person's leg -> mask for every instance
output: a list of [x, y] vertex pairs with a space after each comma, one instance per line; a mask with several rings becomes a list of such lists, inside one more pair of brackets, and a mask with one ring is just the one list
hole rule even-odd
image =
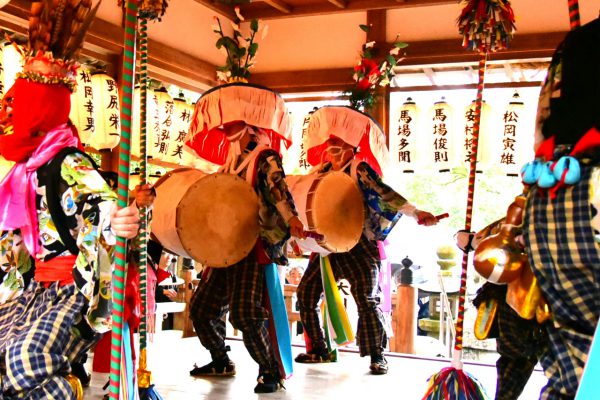
[[74, 393], [65, 377], [70, 369], [68, 356], [66, 349], [73, 335], [74, 320], [81, 312], [84, 301], [83, 296], [76, 294], [74, 284], [59, 288], [53, 286], [34, 298], [27, 308], [27, 312], [19, 315], [19, 319], [15, 321], [15, 329], [6, 340], [10, 343], [4, 350], [4, 356], [6, 364], [6, 374], [3, 378], [3, 395], [9, 398], [46, 399], [75, 399]]
[[259, 382], [254, 392], [273, 392], [279, 390], [281, 378], [267, 326], [268, 312], [263, 306], [265, 289], [265, 274], [264, 267], [257, 264], [255, 256], [253, 252], [244, 259], [238, 263], [228, 268], [231, 290], [229, 294], [230, 318], [231, 325], [242, 332], [244, 344], [250, 355], [259, 366]]
[[307, 353], [302, 353], [296, 357], [296, 362], [309, 363], [328, 362], [330, 359], [328, 353], [323, 331], [321, 327], [321, 321], [319, 317], [320, 311], [319, 304], [323, 290], [320, 266], [320, 256], [317, 254], [312, 254], [308, 267], [302, 277], [297, 289], [297, 307], [300, 313], [301, 321], [306, 336], [309, 338], [311, 347], [307, 349]]
[[375, 374], [387, 374], [387, 363], [383, 354], [387, 341], [384, 317], [379, 307], [381, 296], [378, 280], [380, 262], [377, 244], [364, 238], [348, 253], [336, 254], [332, 259], [332, 265], [336, 265], [336, 271], [339, 271], [340, 276], [336, 275], [336, 279], [345, 278], [350, 284], [352, 294], [358, 308], [357, 341], [361, 356], [371, 356], [371, 371]]
[[524, 320], [508, 305], [504, 299], [499, 299], [497, 312], [499, 336], [497, 340], [497, 350], [500, 356], [496, 363], [497, 373], [496, 400], [511, 400], [518, 399], [527, 383], [538, 360], [540, 349], [545, 343], [545, 338], [540, 327], [535, 320]]
[[235, 365], [229, 358], [227, 354], [228, 348], [225, 343], [226, 327], [223, 317], [228, 309], [228, 299], [227, 295], [228, 287], [227, 270], [211, 268], [206, 277], [200, 280], [199, 284], [190, 302], [190, 316], [196, 333], [202, 345], [210, 352], [212, 361], [201, 367], [196, 366], [189, 372], [193, 376], [230, 376], [235, 374]]

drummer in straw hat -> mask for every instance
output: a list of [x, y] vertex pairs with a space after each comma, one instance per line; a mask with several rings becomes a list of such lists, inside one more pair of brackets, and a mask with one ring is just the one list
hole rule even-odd
[[[302, 239], [304, 235], [304, 226], [298, 217], [292, 197], [287, 188], [279, 150], [280, 144], [291, 145], [291, 124], [283, 99], [276, 93], [266, 88], [243, 83], [248, 74], [247, 68], [240, 68], [240, 60], [228, 58], [227, 66], [236, 65], [219, 76], [235, 82], [219, 86], [205, 93], [197, 103], [186, 143], [201, 157], [222, 166], [220, 171], [235, 174], [251, 182], [259, 198], [259, 216], [260, 234], [254, 250], [239, 262], [227, 268], [208, 268], [191, 300], [190, 316], [201, 344], [210, 351], [212, 361], [201, 367], [196, 366], [189, 372], [193, 376], [230, 376], [235, 374], [235, 366], [227, 354], [229, 347], [225, 345], [225, 323], [222, 318], [229, 310], [231, 324], [243, 333], [244, 344], [252, 357], [259, 365], [258, 383], [253, 391], [260, 393], [275, 392], [281, 388], [284, 376], [279, 372], [276, 355], [265, 322], [269, 316], [265, 306], [265, 269], [260, 267], [274, 262], [286, 266], [285, 245], [291, 234]], [[250, 25], [252, 31], [249, 46], [260, 26], [253, 20]], [[239, 31], [234, 31], [234, 41], [240, 46], [238, 39]], [[228, 57], [236, 57], [231, 51]]]
[[[388, 369], [383, 353], [387, 341], [383, 316], [379, 308], [380, 296], [378, 277], [381, 261], [377, 241], [383, 241], [402, 215], [407, 215], [428, 226], [436, 224], [437, 220], [431, 213], [419, 210], [407, 200], [384, 183], [381, 177], [381, 171], [388, 157], [384, 134], [378, 124], [369, 116], [355, 109], [365, 105], [364, 96], [361, 101], [354, 101], [356, 92], [352, 92], [351, 101], [354, 108], [338, 106], [322, 107], [312, 115], [307, 131], [307, 161], [312, 165], [317, 165], [322, 172], [330, 170], [347, 172], [357, 183], [363, 195], [364, 203], [367, 210], [363, 232], [358, 243], [348, 252], [329, 254], [329, 258], [335, 279], [348, 279], [359, 313], [357, 337], [361, 357], [371, 356], [370, 371], [374, 374], [386, 374]], [[323, 289], [319, 258], [313, 255], [306, 271], [297, 289], [298, 303], [302, 322], [313, 349], [297, 356], [296, 361], [302, 363], [318, 363], [331, 361], [319, 320], [319, 302]], [[361, 86], [362, 79], [357, 79], [358, 87], [366, 96], [373, 95], [371, 90], [382, 83], [366, 76], [367, 86]], [[366, 104], [373, 105], [372, 98]]]

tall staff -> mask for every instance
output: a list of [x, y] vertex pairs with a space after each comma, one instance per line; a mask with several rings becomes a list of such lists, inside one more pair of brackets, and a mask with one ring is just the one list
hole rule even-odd
[[[118, 208], [127, 207], [128, 199], [130, 153], [132, 113], [136, 40], [138, 0], [126, 0], [125, 7], [124, 47], [121, 84], [121, 138], [119, 146], [118, 181], [117, 193], [118, 197]], [[113, 318], [111, 344], [109, 387], [109, 399], [114, 400], [119, 400], [121, 364], [121, 350], [123, 339], [122, 335], [123, 325], [125, 286], [127, 271], [127, 240], [118, 236], [116, 250], [116, 265], [113, 277]]]
[[[484, 86], [487, 53], [505, 49], [514, 29], [514, 16], [509, 0], [463, 0], [464, 7], [458, 19], [459, 30], [463, 37], [463, 47], [479, 52], [478, 81], [474, 123], [472, 136], [465, 221], [465, 230], [470, 231], [475, 190], [477, 157], [481, 120], [482, 98]], [[429, 381], [429, 387], [423, 399], [432, 400], [440, 398], [458, 398], [468, 400], [477, 400], [486, 398], [485, 392], [476, 379], [463, 371], [462, 356], [463, 340], [464, 308], [467, 280], [468, 253], [464, 253], [462, 264], [455, 343], [451, 367], [446, 368], [431, 377]]]

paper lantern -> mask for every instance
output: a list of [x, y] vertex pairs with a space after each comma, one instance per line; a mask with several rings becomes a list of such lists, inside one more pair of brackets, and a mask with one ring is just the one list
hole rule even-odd
[[8, 43], [3, 46], [2, 52], [3, 88], [3, 93], [9, 89], [13, 85], [16, 78], [17, 73], [21, 71], [23, 66], [22, 63], [22, 57], [12, 43]]
[[417, 159], [420, 150], [418, 140], [419, 136], [417, 131], [418, 125], [419, 111], [415, 102], [409, 96], [399, 109], [397, 122], [398, 126], [396, 133], [390, 136], [390, 152], [393, 162], [398, 165], [401, 171], [406, 172], [414, 172], [418, 160]]
[[[457, 164], [462, 166], [469, 167], [471, 155], [473, 152], [472, 143], [473, 145], [473, 133], [475, 121], [476, 109], [476, 102], [474, 99], [466, 108], [463, 116], [462, 131], [460, 136], [457, 158]], [[482, 167], [488, 167], [493, 161], [492, 154], [493, 150], [491, 146], [491, 136], [492, 130], [490, 126], [490, 115], [491, 109], [487, 103], [483, 101], [481, 107], [481, 111], [480, 134], [478, 143], [477, 160], [477, 171], [480, 172]]]
[[181, 165], [192, 165], [195, 157], [191, 153], [184, 151], [185, 138], [187, 135], [191, 121], [191, 117], [194, 111], [194, 106], [186, 102], [184, 98], [179, 97], [173, 100], [173, 109], [171, 130], [168, 151], [167, 161]]
[[440, 101], [436, 102], [430, 111], [431, 131], [426, 133], [426, 155], [427, 165], [433, 165], [441, 172], [448, 172], [456, 152], [456, 140], [452, 122], [452, 110], [443, 96]]
[[502, 115], [502, 130], [501, 134], [496, 136], [496, 145], [500, 152], [496, 156], [495, 161], [508, 176], [519, 176], [520, 169], [525, 162], [531, 158], [531, 151], [527, 147], [527, 141], [524, 137], [526, 133], [524, 126], [526, 119], [524, 111], [524, 104], [521, 99], [519, 94], [515, 92]]
[[120, 137], [120, 119], [119, 96], [118, 87], [115, 80], [105, 73], [95, 73], [91, 78], [93, 90], [95, 131], [88, 139], [88, 145], [98, 150], [108, 150], [113, 148], [119, 143]]
[[[134, 97], [132, 111], [132, 133], [131, 154], [137, 157], [141, 157], [140, 141], [141, 137], [141, 125], [140, 121], [141, 117], [141, 89], [137, 86], [134, 90]], [[149, 158], [155, 158], [154, 148], [155, 138], [157, 133], [153, 128], [153, 116], [158, 112], [153, 97], [153, 90], [148, 90], [146, 106], [146, 116], [147, 120], [146, 127], [146, 138], [147, 154]]]
[[172, 126], [173, 122], [172, 118], [174, 109], [173, 99], [164, 88], [161, 88], [149, 93], [149, 101], [151, 104], [147, 118], [148, 130], [153, 132], [153, 143], [148, 142], [148, 148], [152, 148], [153, 158], [159, 160], [166, 160], [168, 157]]
[[95, 119], [94, 110], [95, 106], [93, 93], [92, 76], [89, 70], [82, 67], [78, 72], [77, 79], [77, 86], [76, 91], [71, 94], [71, 110], [69, 116], [70, 119], [77, 129], [82, 142], [87, 145], [95, 131]]

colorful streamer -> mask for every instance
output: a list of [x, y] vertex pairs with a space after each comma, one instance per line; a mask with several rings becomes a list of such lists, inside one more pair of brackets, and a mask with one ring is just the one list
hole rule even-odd
[[330, 262], [327, 256], [320, 256], [320, 264], [323, 283], [323, 288], [328, 311], [329, 321], [331, 324], [332, 331], [334, 341], [340, 346], [346, 345], [354, 340], [354, 334], [336, 281], [332, 271]]
[[[119, 146], [118, 185], [117, 191], [119, 208], [127, 207], [128, 197], [129, 175], [132, 111], [136, 37], [138, 0], [127, 0], [125, 13], [124, 48], [122, 73], [121, 104], [121, 140]], [[121, 355], [123, 339], [123, 324], [125, 289], [127, 270], [127, 239], [118, 236], [116, 248], [116, 264], [113, 276], [113, 317], [112, 326], [109, 398], [113, 400], [119, 400], [120, 385]]]
[[287, 379], [293, 374], [293, 360], [291, 342], [291, 336], [288, 321], [288, 317], [280, 279], [276, 264], [272, 263], [265, 266], [265, 275], [268, 297], [268, 302], [270, 306], [269, 325], [270, 332], [275, 338], [276, 348], [273, 349], [276, 352], [281, 375]]

